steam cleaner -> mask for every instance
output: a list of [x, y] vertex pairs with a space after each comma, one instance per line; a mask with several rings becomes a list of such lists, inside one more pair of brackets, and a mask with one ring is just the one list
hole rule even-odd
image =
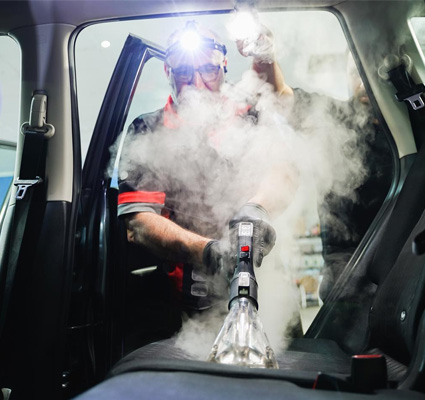
[[252, 222], [239, 222], [237, 228], [237, 253], [235, 269], [230, 284], [229, 312], [219, 333], [213, 345], [208, 361], [217, 363], [238, 365], [250, 367], [265, 368], [278, 368], [278, 364], [262, 325], [257, 312], [258, 308], [258, 286], [255, 276], [253, 258], [253, 231], [254, 227]]

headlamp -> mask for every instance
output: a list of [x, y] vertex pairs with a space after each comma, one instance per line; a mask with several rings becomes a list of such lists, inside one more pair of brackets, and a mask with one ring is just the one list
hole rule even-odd
[[179, 40], [172, 44], [166, 51], [166, 59], [172, 54], [179, 53], [195, 53], [202, 49], [210, 49], [217, 50], [226, 55], [227, 51], [226, 46], [219, 43], [215, 40], [211, 38], [206, 38], [202, 36], [196, 31], [192, 29], [187, 29], [182, 35]]
[[181, 47], [186, 51], [193, 51], [197, 50], [201, 42], [201, 38], [199, 34], [196, 31], [192, 30], [186, 30], [183, 34], [179, 42], [180, 42]]

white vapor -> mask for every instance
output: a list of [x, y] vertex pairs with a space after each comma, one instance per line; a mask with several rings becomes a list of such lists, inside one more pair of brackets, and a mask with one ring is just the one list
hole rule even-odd
[[[335, 123], [334, 116], [328, 114], [328, 104], [320, 98], [313, 104], [309, 104], [308, 118], [296, 121], [296, 110], [306, 104], [292, 104], [291, 99], [280, 98], [273, 92], [272, 87], [252, 71], [248, 71], [238, 84], [224, 84], [220, 93], [195, 90], [189, 87], [181, 95], [175, 129], [160, 127], [152, 134], [140, 135], [129, 140], [122, 154], [121, 175], [143, 166], [154, 172], [166, 191], [168, 185], [191, 189], [185, 198], [182, 190], [178, 200], [181, 217], [178, 222], [201, 234], [207, 235], [215, 231], [215, 239], [226, 237], [228, 222], [238, 209], [261, 190], [266, 191], [267, 197], [277, 200], [271, 223], [276, 229], [278, 240], [274, 249], [264, 260], [262, 267], [256, 270], [259, 286], [259, 314], [275, 353], [283, 351], [288, 343], [286, 333], [298, 311], [298, 294], [295, 283], [295, 273], [288, 264], [288, 255], [292, 250], [295, 238], [295, 226], [306, 205], [311, 199], [305, 197], [312, 185], [317, 189], [317, 202], [321, 205], [326, 194], [332, 192], [338, 196], [354, 198], [354, 191], [364, 180], [366, 172], [363, 166], [363, 144], [359, 142], [355, 132]], [[185, 321], [178, 336], [177, 345], [195, 358], [205, 360], [226, 315], [221, 305], [217, 308]], [[258, 118], [245, 113], [253, 104], [258, 112]], [[341, 235], [350, 235], [341, 225]], [[229, 296], [225, 290], [221, 295], [224, 300]]]

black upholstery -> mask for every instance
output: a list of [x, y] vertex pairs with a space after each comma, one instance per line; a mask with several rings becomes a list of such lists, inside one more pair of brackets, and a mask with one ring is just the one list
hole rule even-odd
[[419, 220], [424, 210], [425, 202], [425, 146], [419, 150], [406, 178], [402, 189], [399, 194], [395, 205], [382, 237], [380, 245], [377, 249], [374, 257], [368, 270], [371, 281], [379, 285], [386, 278], [389, 271], [393, 266], [395, 262], [413, 229]]
[[237, 399], [252, 400], [264, 399], [273, 400], [289, 399], [312, 400], [327, 400], [331, 398], [337, 398], [343, 400], [424, 400], [424, 395], [415, 391], [383, 389], [373, 394], [362, 394], [346, 392], [337, 393], [326, 390], [311, 390], [311, 388], [305, 388], [285, 379], [289, 374], [284, 375], [279, 371], [252, 370], [219, 365], [191, 362], [161, 363], [153, 361], [152, 363], [141, 365], [138, 372], [130, 372], [113, 377], [78, 397], [78, 400], [106, 400], [125, 399], [150, 400], [154, 399], [169, 400], [197, 400], [201, 399], [218, 400], [233, 400]]
[[[275, 354], [279, 365], [279, 370], [300, 371], [310, 372], [310, 380], [315, 379], [317, 371], [331, 373], [336, 371], [340, 374], [349, 374], [350, 370], [350, 357], [341, 350], [335, 342], [320, 339], [316, 340], [295, 340], [290, 348], [282, 354]], [[111, 376], [130, 371], [137, 370], [139, 364], [148, 362], [154, 360], [166, 360], [170, 361], [181, 360], [194, 360], [191, 356], [176, 346], [176, 340], [172, 338], [149, 344], [133, 352], [119, 362], [110, 373]]]
[[410, 235], [400, 253], [393, 267], [386, 278], [379, 286], [370, 314], [370, 326], [372, 339], [374, 344], [396, 359], [404, 363], [409, 364], [413, 352], [418, 324], [424, 309], [425, 293], [425, 255], [418, 256], [412, 253], [412, 242], [416, 235], [425, 229], [425, 212]]

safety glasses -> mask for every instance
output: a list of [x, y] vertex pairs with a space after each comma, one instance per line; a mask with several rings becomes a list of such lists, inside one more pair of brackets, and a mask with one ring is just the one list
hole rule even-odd
[[206, 64], [194, 69], [192, 66], [186, 65], [180, 67], [174, 68], [170, 68], [170, 70], [176, 80], [182, 83], [187, 83], [192, 82], [195, 72], [198, 72], [204, 82], [212, 82], [216, 80], [219, 74], [221, 66], [212, 64]]

